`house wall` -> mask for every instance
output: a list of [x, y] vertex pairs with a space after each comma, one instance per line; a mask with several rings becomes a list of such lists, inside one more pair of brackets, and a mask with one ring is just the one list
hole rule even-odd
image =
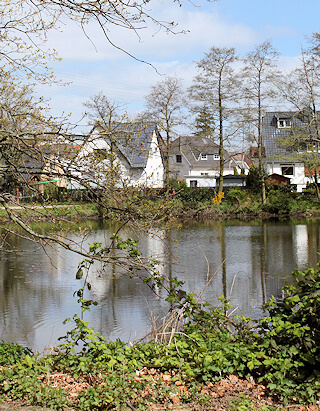
[[[305, 175], [304, 164], [302, 163], [288, 163], [288, 165], [294, 164], [293, 165], [293, 175], [284, 175], [289, 178], [290, 178], [290, 183], [292, 184], [296, 184], [297, 186], [297, 191], [301, 193], [306, 186], [306, 185], [309, 180]], [[266, 170], [268, 175], [270, 175], [274, 173], [282, 175], [282, 171], [281, 167], [287, 163], [281, 162], [269, 162], [271, 163], [266, 163]]]
[[209, 174], [207, 175], [212, 178], [212, 177], [216, 178], [219, 174], [220, 173], [216, 170], [212, 170], [204, 168], [202, 169], [196, 168], [198, 169], [191, 169], [189, 172], [189, 176], [203, 178], [201, 177], [205, 177], [205, 174]]
[[[117, 174], [117, 180], [116, 184], [118, 187], [147, 185], [148, 187], [159, 188], [163, 187], [163, 181], [164, 175], [162, 159], [156, 133], [154, 131], [153, 133], [147, 160], [145, 167], [131, 167], [128, 161], [121, 153], [117, 152], [115, 155], [116, 157], [113, 162], [113, 167]], [[93, 167], [91, 159], [95, 150], [100, 149], [107, 150], [111, 149], [108, 143], [105, 139], [97, 137], [93, 139], [84, 146], [78, 157], [77, 166], [82, 170], [80, 174], [84, 176], [87, 174], [92, 176], [98, 185], [106, 183], [106, 174], [110, 165], [110, 159], [107, 158], [101, 161], [96, 161]], [[93, 135], [97, 134], [94, 130]], [[75, 188], [77, 188], [77, 184], [75, 184]]]
[[191, 176], [186, 176], [186, 181], [187, 187], [191, 187], [192, 186], [191, 183], [193, 181], [197, 181], [197, 187], [216, 187], [216, 178], [214, 177], [210, 178], [201, 176], [193, 176], [189, 175]]
[[181, 163], [177, 163], [176, 160], [176, 153], [170, 155], [169, 158], [169, 170], [170, 178], [173, 178], [179, 180], [184, 180], [186, 175], [189, 173], [190, 164], [186, 157], [185, 157], [183, 153], [179, 152], [177, 153], [182, 156], [181, 157]]
[[151, 144], [146, 166], [142, 173], [141, 178], [137, 182], [138, 185], [146, 184], [148, 187], [157, 188], [162, 188], [164, 181], [164, 169], [161, 155], [160, 150], [157, 139], [156, 133], [154, 131], [153, 134]]

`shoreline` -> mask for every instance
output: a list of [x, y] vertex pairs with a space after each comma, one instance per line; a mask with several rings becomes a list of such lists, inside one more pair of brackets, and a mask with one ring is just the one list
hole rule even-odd
[[[241, 220], [241, 221], [263, 220], [301, 218], [315, 218], [320, 217], [320, 210], [313, 210], [297, 212], [283, 213], [269, 213], [264, 211], [243, 213], [245, 212], [225, 212], [214, 210], [207, 208], [203, 210], [198, 210], [185, 207], [181, 211], [172, 216], [181, 222], [186, 221], [195, 220], [199, 221], [204, 220], [211, 220], [215, 221], [224, 220]], [[63, 221], [75, 221], [88, 219], [95, 220], [101, 219], [97, 211], [92, 209], [88, 211], [88, 206], [92, 208], [96, 204], [92, 203], [86, 203], [82, 204], [63, 204], [40, 206], [13, 206], [9, 208], [12, 210], [20, 210], [24, 212], [24, 219], [30, 222]], [[0, 207], [0, 224], [10, 224], [12, 221], [6, 212], [4, 207]], [[47, 213], [47, 210], [54, 210], [56, 209], [60, 211], [57, 213]], [[112, 220], [112, 218], [105, 217], [101, 220], [105, 221]], [[73, 210], [77, 209], [76, 213], [68, 212], [68, 210]], [[25, 215], [25, 213], [30, 213], [30, 215]], [[33, 214], [34, 210], [37, 214]]]

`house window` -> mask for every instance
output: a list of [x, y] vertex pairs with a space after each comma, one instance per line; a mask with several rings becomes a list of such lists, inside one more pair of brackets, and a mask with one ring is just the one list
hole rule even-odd
[[201, 154], [201, 160], [207, 160], [207, 154]]
[[190, 187], [195, 188], [197, 187], [197, 180], [190, 180]]
[[279, 118], [281, 119], [278, 119], [277, 123], [277, 127], [280, 128], [291, 128], [291, 119]]
[[201, 172], [201, 176], [208, 176], [208, 173], [206, 172]]
[[182, 155], [176, 155], [176, 163], [182, 163]]
[[219, 154], [214, 154], [213, 156], [214, 160], [220, 160], [220, 158]]
[[281, 168], [282, 175], [287, 176], [293, 176], [294, 174], [294, 169], [293, 165], [282, 165]]

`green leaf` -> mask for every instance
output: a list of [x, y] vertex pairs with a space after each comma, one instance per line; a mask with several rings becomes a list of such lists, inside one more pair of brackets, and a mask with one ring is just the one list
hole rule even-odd
[[33, 361], [30, 355], [26, 355], [25, 359], [24, 361], [27, 366], [32, 367], [33, 363]]
[[82, 268], [79, 268], [76, 274], [76, 279], [81, 279], [83, 276], [83, 272]]

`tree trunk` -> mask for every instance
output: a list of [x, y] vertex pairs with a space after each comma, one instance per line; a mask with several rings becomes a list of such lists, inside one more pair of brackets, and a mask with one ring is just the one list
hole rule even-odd
[[[318, 171], [316, 167], [314, 170], [314, 183], [316, 191], [316, 197], [318, 202], [320, 202], [320, 193], [318, 183], [317, 175], [317, 171]], [[310, 174], [311, 176], [311, 173]]]
[[266, 202], [266, 194], [265, 179], [263, 163], [262, 141], [261, 126], [262, 117], [261, 102], [261, 79], [259, 78], [258, 100], [258, 154], [259, 168], [259, 172], [261, 196], [263, 206]]
[[221, 75], [220, 75], [218, 92], [219, 94], [218, 99], [219, 97], [219, 108], [218, 106], [219, 112], [219, 155], [220, 159], [219, 168], [219, 182], [218, 193], [222, 193], [223, 191], [223, 179], [224, 167], [224, 163], [223, 142], [224, 144], [223, 137], [223, 109], [222, 105], [221, 86]]
[[165, 170], [165, 187], [166, 193], [169, 193], [170, 185], [170, 162], [169, 164], [170, 158], [170, 144], [171, 144], [170, 140], [170, 136], [169, 131], [166, 131], [166, 144], [166, 151]]

